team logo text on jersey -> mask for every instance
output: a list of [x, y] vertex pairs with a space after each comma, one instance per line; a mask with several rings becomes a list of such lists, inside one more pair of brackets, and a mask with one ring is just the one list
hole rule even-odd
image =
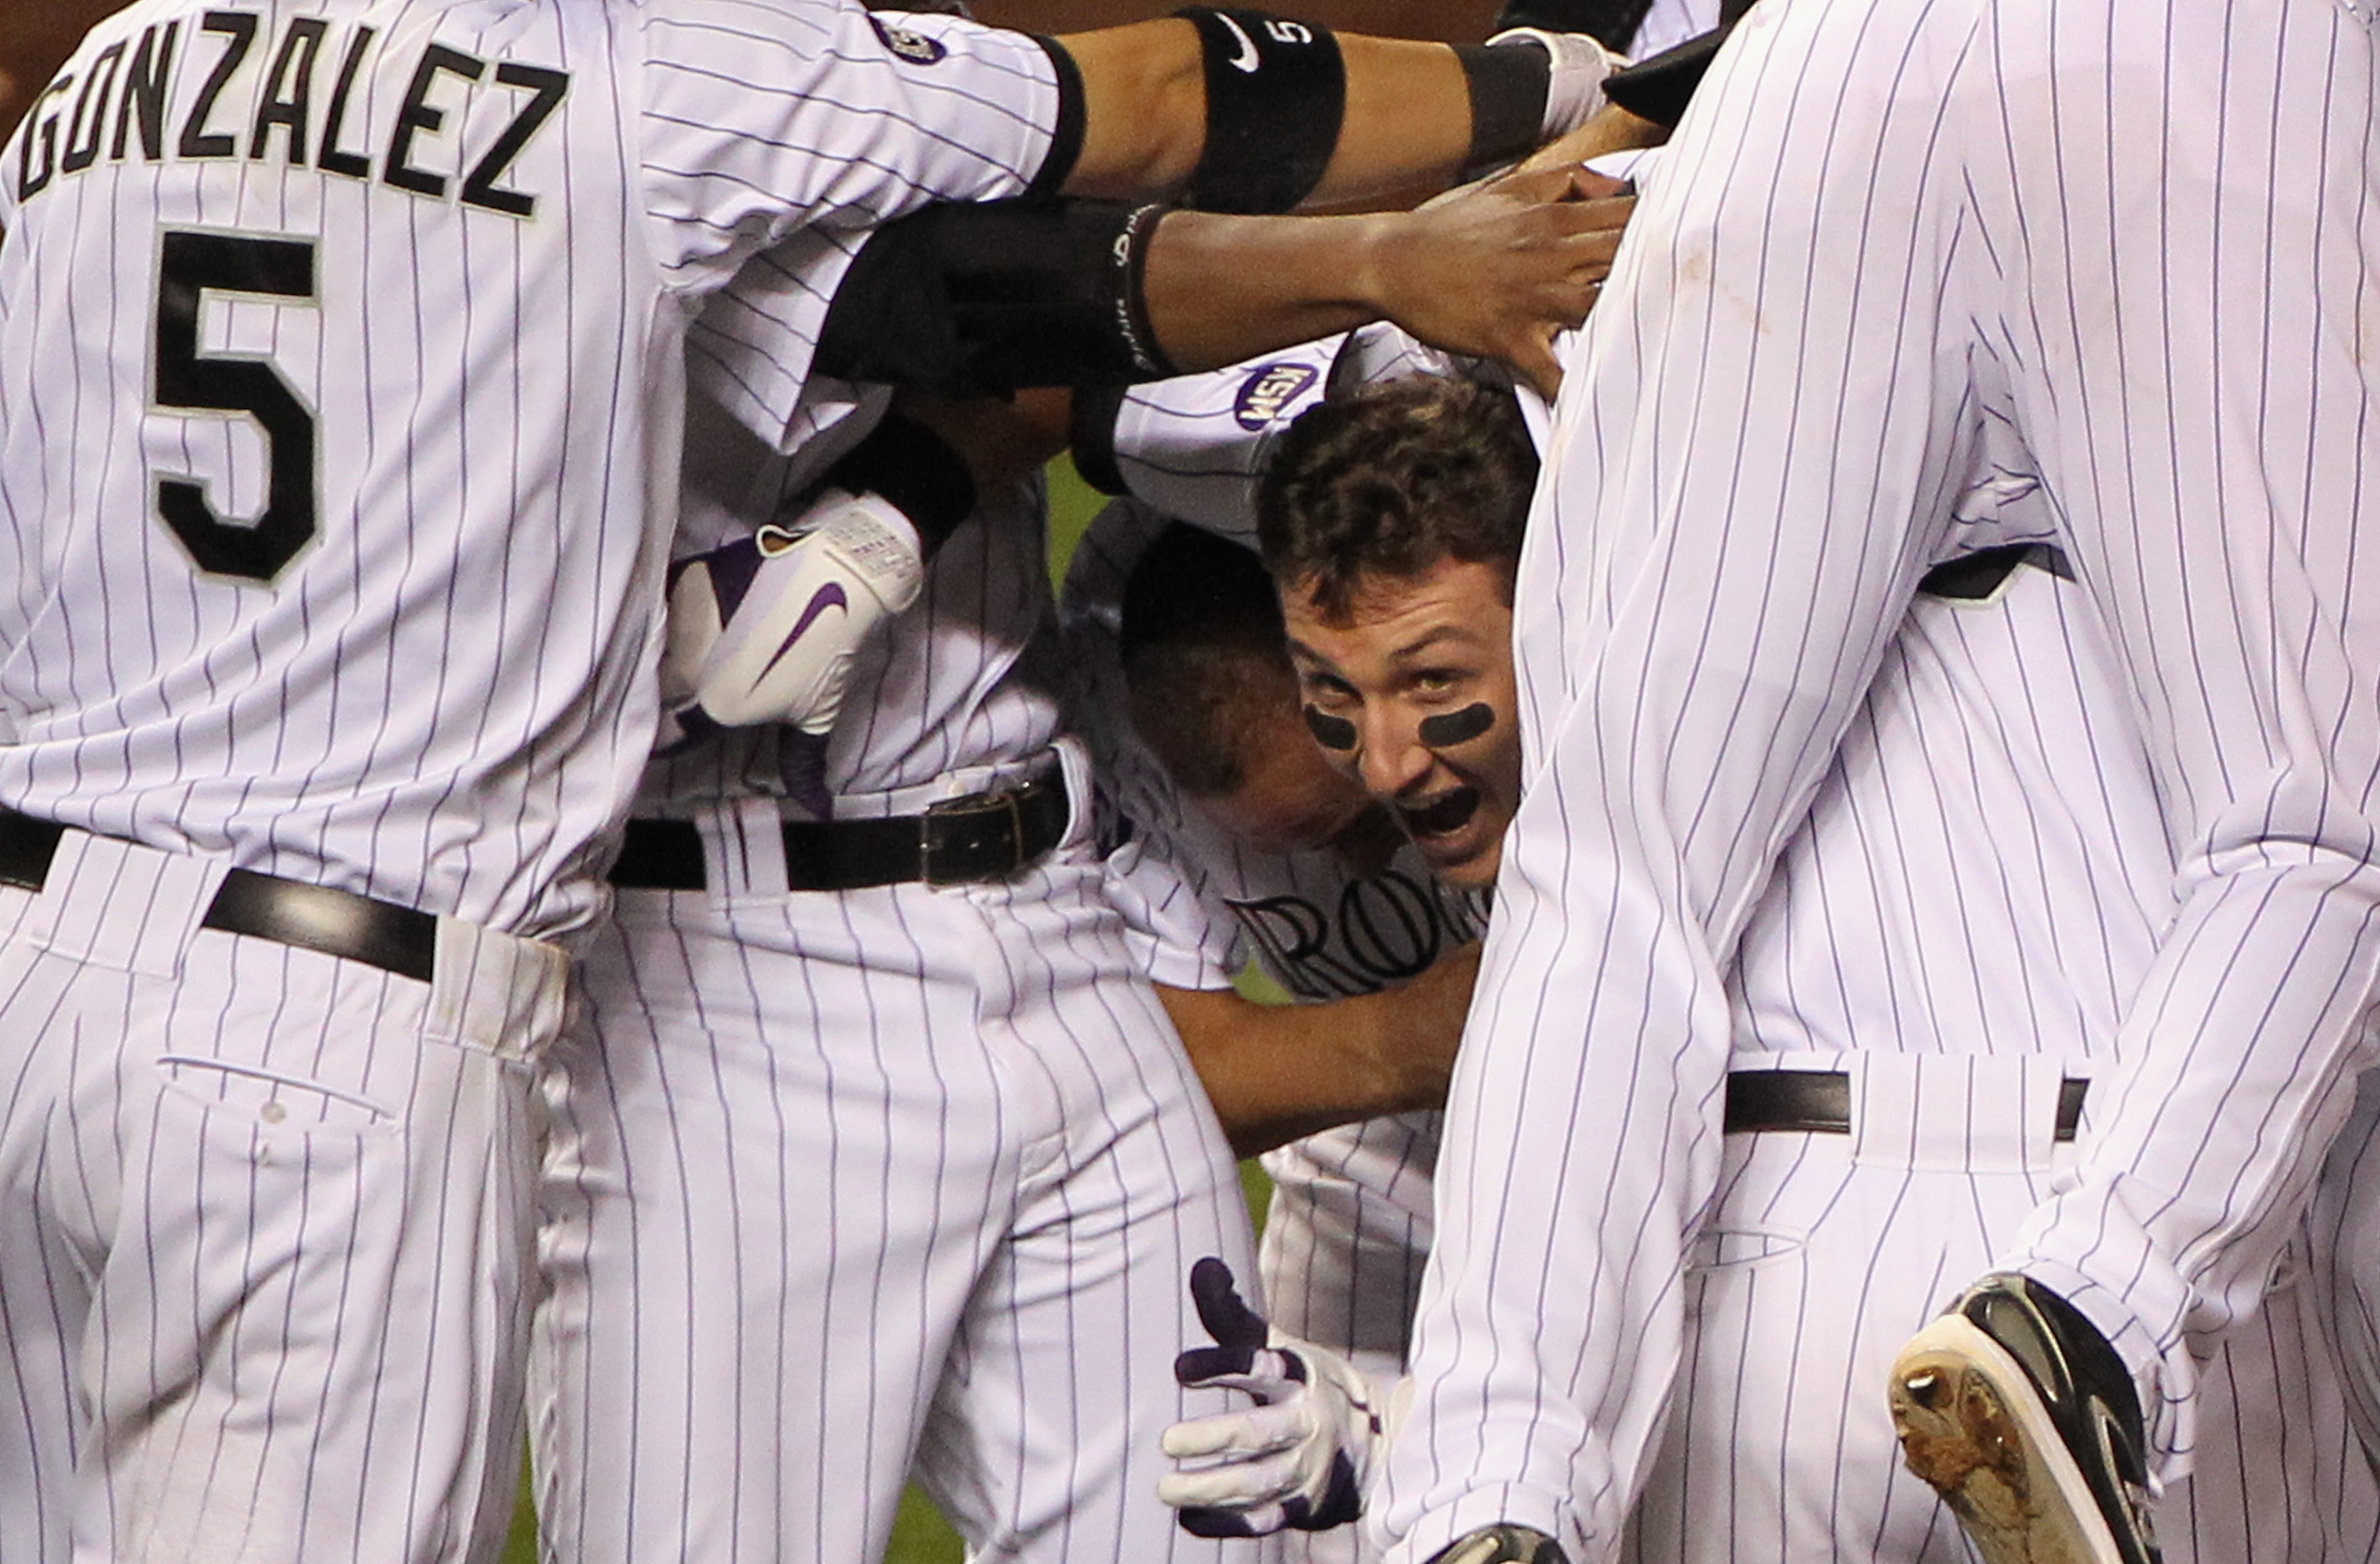
[[1317, 380], [1318, 370], [1311, 365], [1285, 362], [1264, 365], [1253, 372], [1234, 402], [1234, 417], [1241, 428], [1253, 431], [1262, 430], [1280, 418], [1290, 404]]
[[928, 66], [935, 64], [946, 57], [947, 50], [939, 41], [915, 30], [888, 24], [871, 15], [868, 21], [889, 51], [899, 58], [916, 65]]
[[1263, 967], [1301, 1000], [1320, 1000], [1373, 993], [1417, 976], [1438, 960], [1449, 945], [1476, 937], [1481, 926], [1462, 908], [1443, 903], [1434, 888], [1394, 868], [1374, 878], [1350, 880], [1342, 889], [1332, 914], [1301, 895], [1290, 894], [1228, 902], [1249, 941], [1261, 952]]
[[511, 61], [493, 63], [434, 42], [419, 49], [403, 95], [382, 126], [351, 112], [356, 86], [375, 46], [379, 30], [366, 24], [342, 28], [321, 17], [293, 16], [267, 37], [254, 13], [212, 9], [186, 37], [181, 18], [143, 28], [136, 40], [117, 40], [51, 80], [28, 115], [17, 171], [18, 200], [30, 200], [60, 177], [79, 174], [101, 160], [271, 161], [444, 200], [452, 188], [461, 203], [523, 219], [533, 215], [536, 197], [505, 182], [514, 163], [565, 95], [570, 78], [559, 70]]

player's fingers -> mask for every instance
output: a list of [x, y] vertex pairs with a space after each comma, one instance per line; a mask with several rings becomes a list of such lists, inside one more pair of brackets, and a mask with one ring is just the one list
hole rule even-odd
[[1551, 346], [1553, 333], [1549, 330], [1538, 334], [1532, 334], [1518, 340], [1505, 356], [1509, 362], [1549, 404], [1558, 394], [1561, 379], [1560, 367]]
[[1177, 1423], [1167, 1428], [1160, 1440], [1164, 1453], [1175, 1460], [1230, 1457], [1237, 1464], [1297, 1448], [1312, 1432], [1310, 1420], [1258, 1415], [1277, 1409], [1260, 1408], [1248, 1412], [1223, 1414]]
[[1202, 1324], [1220, 1348], [1241, 1349], [1251, 1355], [1265, 1345], [1268, 1325], [1240, 1296], [1230, 1267], [1218, 1256], [1206, 1256], [1195, 1263], [1189, 1282], [1192, 1298]]
[[1637, 206], [1637, 199], [1633, 193], [1612, 197], [1572, 202], [1548, 202], [1544, 206], [1544, 220], [1554, 231], [1572, 236], [1604, 232], [1615, 236], [1623, 230]]
[[1267, 1535], [1283, 1530], [1288, 1520], [1281, 1505], [1268, 1505], [1244, 1511], [1213, 1508], [1185, 1507], [1177, 1509], [1177, 1519], [1182, 1528], [1192, 1535], [1210, 1539], [1227, 1539]]
[[1494, 180], [1488, 188], [1495, 193], [1532, 203], [1548, 203], [1572, 201], [1577, 199], [1573, 174], [1580, 172], [1573, 164], [1552, 166], [1516, 170]]
[[1211, 1347], [1188, 1349], [1177, 1355], [1173, 1371], [1178, 1384], [1189, 1388], [1243, 1388], [1249, 1378], [1254, 1355], [1243, 1347]]

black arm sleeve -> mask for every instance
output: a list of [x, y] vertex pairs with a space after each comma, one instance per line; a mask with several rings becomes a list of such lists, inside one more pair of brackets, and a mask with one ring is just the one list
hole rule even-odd
[[1131, 383], [1175, 373], [1148, 330], [1142, 293], [1143, 259], [1163, 209], [1090, 200], [1014, 201], [931, 207], [877, 230], [865, 243], [831, 303], [815, 359], [819, 372], [845, 380], [890, 383], [956, 397], [997, 394], [1025, 387]]

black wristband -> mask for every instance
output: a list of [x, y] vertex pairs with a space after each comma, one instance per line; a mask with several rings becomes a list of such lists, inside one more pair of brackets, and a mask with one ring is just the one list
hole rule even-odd
[[1139, 379], [1170, 378], [1179, 372], [1159, 343], [1148, 315], [1145, 285], [1147, 256], [1166, 209], [1160, 202], [1138, 206], [1128, 214], [1116, 242], [1109, 250], [1112, 259], [1111, 285], [1120, 337], [1132, 358]]
[[1182, 198], [1184, 205], [1218, 212], [1274, 213], [1291, 212], [1318, 185], [1339, 141], [1345, 108], [1345, 69], [1335, 35], [1325, 28], [1248, 9], [1195, 6], [1174, 13], [1197, 27], [1202, 43], [1207, 105], [1205, 147]]
[[1114, 497], [1128, 493], [1115, 448], [1115, 428], [1126, 393], [1123, 386], [1082, 388], [1073, 395], [1070, 416], [1070, 451], [1077, 474], [1096, 491]]
[[1551, 72], [1551, 56], [1542, 43], [1524, 39], [1503, 44], [1458, 46], [1455, 51], [1466, 76], [1472, 114], [1472, 139], [1463, 167], [1475, 172], [1514, 161], [1534, 150], [1541, 142]]
[[1079, 159], [1086, 130], [1086, 91], [1078, 65], [1058, 39], [1042, 35], [1033, 35], [1051, 61], [1055, 72], [1058, 103], [1050, 149], [1026, 192], [1026, 199], [1056, 194], [1071, 176]]
[[877, 493], [903, 513], [917, 531], [923, 556], [929, 560], [977, 505], [977, 489], [963, 459], [939, 434], [896, 412], [888, 415], [859, 444], [827, 469], [824, 481], [855, 493]]

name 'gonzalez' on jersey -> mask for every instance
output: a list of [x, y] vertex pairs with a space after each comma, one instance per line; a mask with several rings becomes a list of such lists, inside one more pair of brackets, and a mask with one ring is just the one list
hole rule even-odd
[[[559, 105], [570, 83], [569, 72], [516, 61], [492, 62], [437, 42], [417, 42], [406, 50], [407, 85], [381, 146], [373, 146], [347, 121], [358, 76], [381, 30], [300, 15], [266, 33], [258, 17], [241, 11], [209, 11], [195, 22], [192, 55], [214, 42], [203, 80], [174, 120], [167, 106], [184, 19], [146, 25], [135, 40], [110, 42], [79, 75], [70, 70], [53, 80], [33, 104], [18, 158], [17, 194], [20, 205], [101, 160], [121, 164], [130, 152], [146, 160], [271, 160], [346, 178], [370, 180], [431, 200], [456, 199], [465, 204], [524, 218], [534, 214], [536, 195], [501, 186], [525, 145]], [[486, 148], [458, 182], [415, 161], [417, 139], [445, 133]], [[515, 89], [511, 104], [475, 95], [460, 112], [435, 106], [431, 99], [442, 75]], [[226, 91], [253, 55], [264, 68], [248, 73], [237, 93]], [[323, 102], [319, 135], [309, 138], [319, 83]], [[503, 122], [492, 136], [465, 117]]]
[[541, 938], [585, 927], [603, 899], [594, 871], [650, 746], [659, 587], [675, 519], [688, 325], [753, 252], [805, 232], [858, 233], [928, 201], [1019, 196], [1048, 162], [1060, 98], [1054, 64], [1035, 40], [940, 18], [905, 50], [855, 3], [757, 6], [735, 0], [310, 0], [304, 5], [144, 0], [102, 23], [36, 99], [0, 167], [0, 804], [44, 819]]

